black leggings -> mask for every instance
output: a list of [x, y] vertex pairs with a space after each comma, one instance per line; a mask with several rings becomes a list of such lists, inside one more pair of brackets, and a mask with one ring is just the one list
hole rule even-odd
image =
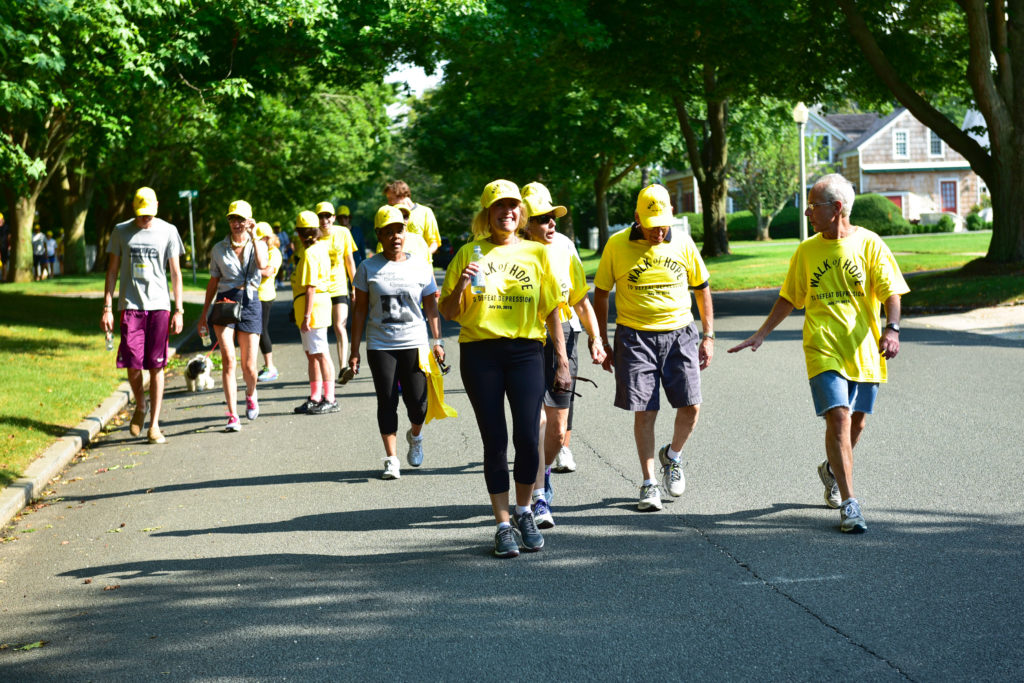
[[485, 479], [490, 495], [509, 492], [508, 437], [504, 406], [506, 394], [511, 409], [515, 455], [513, 478], [518, 484], [534, 484], [539, 462], [539, 420], [544, 390], [543, 342], [526, 339], [494, 339], [460, 344], [460, 365], [461, 377], [475, 414], [483, 443]]
[[262, 354], [272, 353], [273, 349], [269, 331], [270, 310], [274, 300], [268, 301], [261, 301], [262, 317], [262, 332], [260, 336], [260, 340], [259, 347]]
[[426, 377], [419, 365], [419, 352], [417, 348], [396, 350], [367, 350], [367, 360], [370, 367], [377, 398], [377, 417], [380, 434], [396, 434], [398, 429], [398, 385], [401, 381], [401, 394], [406, 407], [409, 420], [413, 424], [422, 425], [425, 420], [427, 408], [427, 390]]

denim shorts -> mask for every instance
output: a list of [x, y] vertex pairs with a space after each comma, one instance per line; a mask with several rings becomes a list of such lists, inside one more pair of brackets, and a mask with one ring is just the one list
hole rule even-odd
[[831, 409], [837, 407], [846, 407], [852, 412], [861, 412], [867, 414], [872, 414], [878, 390], [878, 383], [859, 382], [847, 379], [835, 371], [826, 371], [811, 378], [809, 382], [816, 414], [822, 416]]
[[226, 300], [243, 301], [241, 312], [240, 321], [226, 326], [234, 329], [238, 332], [260, 335], [263, 329], [262, 320], [262, 307], [258, 297], [247, 297], [241, 288], [236, 288], [217, 293], [214, 302]]

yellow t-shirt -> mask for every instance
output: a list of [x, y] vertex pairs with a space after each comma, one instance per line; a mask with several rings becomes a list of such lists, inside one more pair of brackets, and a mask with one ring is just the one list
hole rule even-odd
[[330, 260], [330, 284], [329, 291], [331, 297], [349, 295], [349, 285], [348, 274], [345, 267], [346, 256], [358, 250], [349, 229], [343, 226], [335, 225], [330, 235], [319, 240], [327, 245], [327, 249]]
[[260, 301], [272, 301], [276, 299], [276, 276], [282, 264], [283, 257], [278, 247], [270, 246], [268, 253], [268, 264], [272, 267], [273, 271], [269, 276], [263, 277], [258, 289], [258, 297]]
[[495, 245], [488, 240], [477, 240], [464, 245], [453, 258], [446, 272], [441, 295], [442, 299], [453, 291], [465, 267], [473, 259], [473, 246], [480, 246], [482, 253], [481, 262], [486, 282], [485, 293], [473, 295], [471, 287], [467, 287], [460, 303], [460, 313], [455, 319], [461, 324], [459, 343], [501, 338], [528, 338], [543, 342], [546, 336], [545, 320], [548, 314], [561, 304], [561, 292], [557, 281], [553, 275], [547, 249], [540, 243], [523, 240], [511, 245]]
[[859, 227], [853, 234], [841, 239], [829, 240], [818, 234], [800, 244], [793, 256], [780, 295], [797, 308], [806, 308], [803, 330], [803, 345], [809, 378], [830, 370], [835, 371], [850, 380], [862, 382], [885, 382], [887, 378], [886, 364], [878, 349], [881, 332], [879, 314], [880, 305], [893, 294], [905, 295], [909, 289], [889, 248], [876, 233]]
[[575, 252], [557, 243], [547, 246], [553, 274], [559, 285], [562, 301], [567, 305], [559, 309], [560, 322], [569, 322], [573, 316], [571, 307], [580, 302], [590, 292], [582, 262]]
[[669, 232], [670, 240], [653, 246], [645, 240], [639, 227], [634, 226], [615, 233], [608, 239], [594, 279], [595, 286], [606, 291], [616, 290], [617, 324], [644, 331], [668, 331], [682, 328], [693, 322], [689, 288], [700, 286], [709, 280], [709, 273], [692, 239], [685, 232], [674, 230]]
[[291, 282], [293, 297], [293, 309], [297, 323], [301, 323], [305, 315], [306, 305], [305, 290], [310, 285], [315, 286], [314, 302], [310, 324], [310, 328], [321, 328], [330, 326], [332, 313], [329, 289], [330, 283], [330, 262], [326, 242], [319, 241], [303, 251], [303, 255], [291, 276]]
[[407, 231], [420, 235], [428, 245], [440, 245], [441, 241], [438, 225], [433, 211], [427, 206], [417, 204], [411, 209], [407, 224]]
[[[403, 251], [415, 258], [421, 258], [428, 263], [432, 263], [431, 256], [428, 246], [421, 236], [415, 233], [407, 231]], [[382, 244], [378, 241], [376, 249], [376, 253], [382, 253], [383, 249]]]

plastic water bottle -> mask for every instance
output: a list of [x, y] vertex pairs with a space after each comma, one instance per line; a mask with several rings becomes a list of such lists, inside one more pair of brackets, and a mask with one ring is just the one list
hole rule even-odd
[[201, 342], [203, 347], [207, 347], [211, 345], [211, 338], [209, 332], [209, 327], [200, 328], [200, 332]]
[[[471, 284], [471, 292], [474, 294], [481, 294], [485, 292], [486, 286], [486, 280], [482, 271], [482, 265], [479, 271], [472, 277]], [[482, 261], [482, 251], [480, 245], [475, 245], [473, 248], [473, 253], [472, 262], [480, 264]]]
[[109, 330], [105, 332], [105, 342], [107, 351], [112, 351], [114, 347], [113, 340], [113, 332]]

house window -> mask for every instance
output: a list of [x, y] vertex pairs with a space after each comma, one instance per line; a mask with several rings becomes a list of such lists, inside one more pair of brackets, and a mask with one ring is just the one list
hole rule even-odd
[[943, 140], [934, 131], [930, 131], [930, 145], [929, 150], [930, 156], [940, 157], [944, 155]]
[[893, 154], [895, 158], [908, 158], [909, 154], [908, 131], [904, 130], [893, 130]]
[[815, 161], [825, 163], [830, 162], [831, 158], [831, 136], [827, 134], [822, 134], [813, 136], [812, 145], [812, 153]]
[[695, 210], [695, 199], [694, 194], [691, 190], [690, 192], [684, 192], [682, 200], [682, 212], [689, 213], [693, 213]]

